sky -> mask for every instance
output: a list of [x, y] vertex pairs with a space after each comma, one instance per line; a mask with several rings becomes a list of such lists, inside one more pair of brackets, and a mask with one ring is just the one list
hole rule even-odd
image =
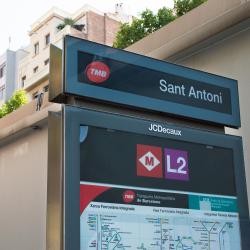
[[85, 4], [89, 4], [103, 12], [114, 12], [116, 3], [123, 3], [127, 12], [133, 15], [137, 15], [147, 8], [151, 9], [155, 12], [162, 7], [173, 7], [173, 0], [110, 0], [37, 0], [7, 0], [1, 5], [0, 24], [1, 35], [0, 44], [0, 55], [8, 48], [15, 50], [29, 43], [28, 31], [30, 30], [30, 26], [40, 17], [53, 7], [57, 7], [67, 12], [73, 13], [74, 12]]

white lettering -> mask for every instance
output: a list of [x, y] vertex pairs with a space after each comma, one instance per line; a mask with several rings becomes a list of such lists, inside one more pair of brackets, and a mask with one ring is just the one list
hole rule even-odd
[[151, 124], [149, 128], [148, 127], [149, 131], [151, 131], [161, 133], [174, 135], [177, 136], [182, 136], [181, 132], [182, 132], [181, 130], [177, 130], [163, 127], [162, 125], [155, 124]]
[[162, 92], [166, 92], [167, 90], [167, 85], [166, 87], [167, 82], [165, 80], [161, 79], [160, 82], [160, 89]]
[[100, 76], [104, 78], [106, 77], [107, 73], [106, 71], [100, 70], [93, 68], [91, 68], [91, 74], [96, 76]]
[[182, 164], [178, 167], [178, 173], [181, 174], [187, 174], [187, 171], [186, 170], [182, 170], [186, 167], [186, 162], [185, 158], [181, 157], [178, 157], [177, 162], [177, 164], [181, 164], [180, 163]]
[[222, 98], [222, 94], [221, 92], [218, 94], [214, 94], [205, 90], [195, 90], [195, 89], [192, 85], [189, 90], [189, 92], [188, 97], [191, 98], [198, 99], [196, 100], [209, 101], [207, 102], [222, 104], [223, 102]]
[[170, 94], [176, 95], [180, 95], [185, 96], [185, 86], [183, 85], [176, 85], [169, 83], [165, 82], [167, 81], [163, 79], [161, 79], [159, 83], [160, 85], [159, 87], [162, 92], [168, 92]]
[[196, 99], [196, 94], [193, 86], [190, 87], [189, 95], [187, 96], [192, 97]]
[[177, 173], [177, 170], [176, 169], [172, 169], [171, 166], [171, 162], [170, 155], [167, 155], [167, 165], [166, 163], [167, 167], [167, 172], [170, 173]]

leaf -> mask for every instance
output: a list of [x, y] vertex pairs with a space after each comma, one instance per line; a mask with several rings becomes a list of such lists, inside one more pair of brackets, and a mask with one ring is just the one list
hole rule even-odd
[[164, 7], [158, 10], [157, 14], [155, 16], [151, 10], [147, 9], [141, 13], [139, 18], [134, 18], [131, 24], [127, 23], [121, 25], [119, 30], [117, 33], [116, 38], [114, 42], [113, 47], [123, 49], [127, 47], [148, 35], [176, 19], [178, 17], [186, 13], [192, 9], [207, 1], [208, 0], [174, 0], [174, 9], [171, 9]]
[[59, 24], [57, 27], [58, 30], [62, 30], [64, 27], [68, 25], [72, 27], [75, 23], [75, 21], [71, 18], [64, 18], [64, 19], [63, 23]]
[[22, 90], [17, 90], [8, 101], [4, 104], [2, 106], [0, 109], [0, 118], [1, 118], [17, 109], [27, 103], [28, 103], [28, 99], [25, 91], [21, 89]]
[[207, 1], [208, 0], [174, 0], [174, 9], [176, 12], [176, 14], [178, 17], [183, 15]]

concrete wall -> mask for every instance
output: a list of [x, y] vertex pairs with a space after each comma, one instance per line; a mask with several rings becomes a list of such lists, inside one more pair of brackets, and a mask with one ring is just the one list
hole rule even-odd
[[46, 124], [43, 128], [36, 130], [32, 130], [21, 137], [0, 148], [0, 199], [1, 203], [0, 208], [0, 248], [3, 250], [15, 250], [19, 249], [26, 250], [46, 250], [46, 199], [47, 177], [47, 136], [48, 132]]
[[5, 102], [13, 95], [14, 91], [18, 88], [17, 69], [18, 62], [28, 53], [21, 49], [17, 51], [6, 50], [6, 51], [0, 58], [0, 66], [5, 65], [5, 70], [4, 75], [0, 80], [0, 87], [6, 86], [5, 87], [4, 94], [4, 98], [0, 101], [0, 105]]
[[112, 20], [109, 16], [105, 15], [105, 32], [106, 30], [105, 37], [105, 44], [111, 46], [113, 46], [113, 43], [115, 39], [116, 35], [120, 28], [120, 23], [116, 21], [115, 22], [113, 18]]
[[197, 69], [220, 75], [238, 80], [240, 104], [241, 118], [242, 125], [241, 129], [237, 130], [226, 128], [226, 133], [244, 136], [243, 137], [243, 141], [245, 162], [246, 170], [249, 202], [250, 200], [250, 128], [249, 130], [250, 123], [249, 106], [250, 94], [250, 67], [249, 69], [250, 61], [250, 27], [239, 33], [235, 34], [228, 38], [209, 45], [207, 48], [199, 50], [192, 54], [187, 54], [183, 53], [183, 58], [173, 62]]
[[5, 84], [5, 90], [4, 97], [2, 101], [3, 103], [7, 101], [11, 96], [13, 93], [15, 89], [15, 52], [10, 50], [6, 50], [6, 52], [1, 56], [0, 61], [0, 66], [5, 65], [5, 68], [4, 75], [1, 79], [0, 84], [0, 86], [4, 86]]
[[91, 11], [87, 13], [87, 22], [88, 30], [87, 39], [91, 41], [94, 41], [99, 43], [103, 43], [104, 41], [105, 33], [104, 20], [104, 16], [100, 15], [97, 14]]
[[102, 15], [97, 14], [91, 11], [90, 10], [87, 14], [87, 23], [88, 31], [87, 38], [88, 40], [112, 46], [117, 32], [118, 31], [120, 26], [120, 22], [115, 20], [111, 18], [107, 15], [106, 14]]
[[0, 56], [0, 65], [1, 69], [2, 67], [6, 68], [4, 70], [4, 74], [0, 79], [1, 98], [0, 99], [0, 106], [5, 102], [6, 94], [6, 72], [7, 64], [6, 66], [7, 60], [7, 54], [6, 52]]
[[6, 76], [6, 100], [7, 100], [11, 97], [15, 90], [16, 82], [16, 77], [15, 79], [16, 73], [15, 71], [16, 67], [16, 52], [9, 50], [7, 50], [7, 59]]
[[29, 52], [24, 49], [20, 49], [16, 51], [15, 64], [15, 89], [20, 89], [18, 88], [22, 87], [21, 80], [23, 80], [19, 78], [18, 73], [18, 69], [20, 61], [25, 57], [28, 56]]

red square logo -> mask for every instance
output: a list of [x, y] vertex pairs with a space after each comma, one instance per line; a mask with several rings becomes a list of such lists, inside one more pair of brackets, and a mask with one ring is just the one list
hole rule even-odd
[[161, 147], [158, 147], [146, 145], [137, 144], [137, 176], [143, 176], [148, 177], [161, 178], [163, 177], [162, 166], [162, 151]]

